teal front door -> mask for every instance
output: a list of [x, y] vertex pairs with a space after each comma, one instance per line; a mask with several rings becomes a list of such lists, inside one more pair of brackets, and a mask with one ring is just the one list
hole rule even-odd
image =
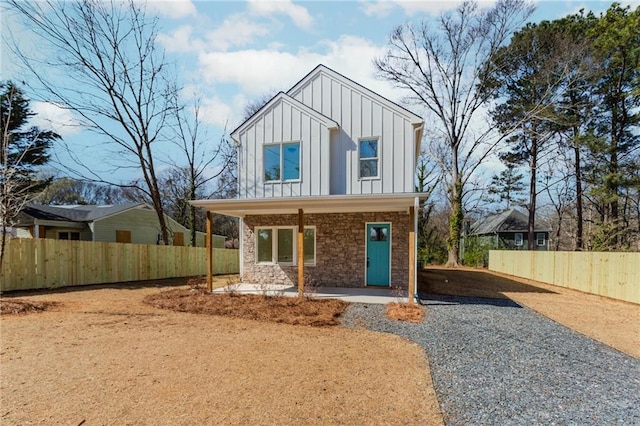
[[390, 286], [390, 256], [391, 228], [389, 223], [384, 224], [367, 224], [366, 232], [366, 286]]

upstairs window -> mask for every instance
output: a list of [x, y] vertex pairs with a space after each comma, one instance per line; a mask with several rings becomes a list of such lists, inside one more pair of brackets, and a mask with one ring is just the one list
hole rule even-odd
[[379, 176], [379, 143], [378, 139], [364, 139], [359, 141], [359, 178], [374, 178]]
[[300, 179], [300, 142], [289, 142], [291, 143], [271, 144], [264, 146], [264, 178], [265, 182], [274, 181], [281, 181], [296, 180]]

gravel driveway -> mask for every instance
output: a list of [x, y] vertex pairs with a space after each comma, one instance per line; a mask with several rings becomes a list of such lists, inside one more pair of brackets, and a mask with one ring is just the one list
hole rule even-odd
[[387, 320], [384, 316], [384, 306], [356, 304], [350, 307], [343, 318], [343, 324], [350, 327], [365, 327], [373, 330], [400, 335], [422, 346], [427, 352], [436, 391], [448, 425], [491, 424], [514, 424], [623, 425], [640, 425], [640, 361], [573, 331], [509, 300], [429, 295], [423, 301], [428, 312], [422, 325]]

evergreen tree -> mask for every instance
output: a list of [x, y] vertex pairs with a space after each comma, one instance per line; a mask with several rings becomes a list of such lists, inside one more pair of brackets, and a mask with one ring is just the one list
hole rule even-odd
[[615, 3], [609, 9], [587, 33], [594, 38], [593, 55], [601, 72], [595, 86], [595, 110], [597, 117], [594, 128], [596, 137], [590, 139], [588, 144], [590, 160], [587, 170], [587, 178], [591, 186], [591, 195], [599, 215], [601, 230], [598, 235], [607, 236], [606, 240], [596, 241], [596, 249], [613, 249], [630, 246], [624, 225], [621, 199], [626, 190], [639, 186], [637, 170], [640, 166], [640, 134], [638, 130], [640, 123], [640, 45], [640, 6], [634, 12]]
[[24, 94], [13, 82], [0, 82], [0, 124], [2, 131], [2, 148], [0, 152], [0, 182], [1, 186], [0, 199], [0, 220], [2, 226], [0, 248], [0, 268], [4, 257], [7, 229], [24, 206], [50, 183], [50, 179], [42, 179], [37, 176], [37, 169], [49, 161], [49, 151], [53, 142], [61, 137], [52, 131], [44, 131], [36, 127], [28, 127], [28, 121], [34, 114], [29, 107], [29, 101]]
[[515, 205], [521, 204], [526, 200], [521, 196], [526, 187], [523, 181], [524, 175], [518, 172], [515, 164], [510, 162], [503, 158], [506, 167], [497, 175], [493, 175], [488, 191], [490, 196], [488, 201], [501, 203], [506, 202], [504, 209], [507, 210], [511, 208]]

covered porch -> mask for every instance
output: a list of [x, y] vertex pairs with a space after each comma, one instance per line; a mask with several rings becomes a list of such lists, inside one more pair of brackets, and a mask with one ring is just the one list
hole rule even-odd
[[[416, 212], [421, 194], [413, 193], [398, 194], [356, 195], [332, 195], [312, 197], [292, 197], [220, 200], [197, 200], [190, 203], [207, 211], [207, 234], [212, 235], [212, 217], [214, 213], [240, 218], [240, 275], [246, 290], [250, 290], [250, 284], [268, 285], [279, 284], [290, 291], [294, 289], [299, 297], [303, 297], [305, 290], [305, 270], [318, 277], [324, 294], [334, 297], [341, 292], [345, 297], [359, 295], [366, 297], [377, 296], [397, 299], [391, 292], [392, 288], [403, 288], [410, 302], [415, 302], [416, 286], [416, 240], [415, 235], [417, 224]], [[389, 275], [388, 282], [381, 288], [362, 279], [369, 273], [369, 261], [367, 224], [382, 221], [394, 226], [389, 229], [389, 268], [383, 272]], [[287, 225], [290, 239], [294, 239], [293, 258], [289, 258], [282, 264], [275, 253], [271, 263], [263, 261], [258, 252], [259, 241], [256, 232], [272, 221], [274, 225]], [[314, 245], [305, 247], [305, 227], [317, 227], [317, 254], [314, 235]], [[208, 285], [211, 291], [213, 264], [211, 251], [207, 250]], [[349, 220], [353, 220], [346, 232], [336, 234], [335, 228]], [[314, 250], [312, 263], [305, 255], [305, 250]], [[348, 292], [342, 287], [352, 287]], [[273, 248], [279, 249], [275, 241]], [[338, 271], [332, 275], [333, 268]]]
[[[377, 289], [369, 288], [325, 287], [315, 288], [313, 292], [307, 292], [308, 296], [318, 299], [323, 299], [332, 298], [341, 300], [352, 303], [383, 304], [394, 302], [408, 302], [406, 290], [397, 291], [389, 288]], [[236, 286], [233, 291], [238, 294], [251, 294], [273, 296], [277, 296], [298, 297], [298, 287], [294, 286], [273, 284], [266, 286], [255, 284], [242, 283]], [[213, 290], [214, 293], [223, 293], [230, 290], [223, 288], [218, 288]]]

